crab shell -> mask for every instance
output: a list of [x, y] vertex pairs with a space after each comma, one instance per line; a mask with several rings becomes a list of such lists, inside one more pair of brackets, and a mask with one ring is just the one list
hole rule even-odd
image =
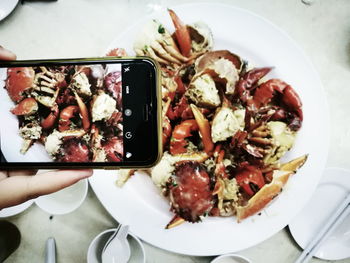
[[236, 208], [237, 214], [237, 221], [240, 222], [244, 219], [255, 214], [265, 207], [269, 203], [280, 193], [283, 187], [287, 182], [290, 176], [295, 173], [297, 169], [298, 169], [305, 163], [307, 159], [307, 155], [304, 155], [289, 162], [281, 165], [279, 170], [274, 171], [273, 178], [272, 182], [263, 186], [248, 202], [245, 206], [239, 206]]
[[212, 50], [214, 43], [213, 36], [211, 31], [207, 24], [206, 24], [202, 22], [197, 22], [190, 25], [186, 25], [189, 32], [191, 40], [192, 52], [195, 53], [204, 53], [204, 52]]
[[212, 209], [213, 203], [212, 191], [210, 189], [210, 178], [205, 168], [200, 163], [191, 161], [188, 161], [175, 164], [175, 171], [176, 185], [171, 186], [169, 195], [173, 211], [187, 221], [192, 222], [197, 222], [200, 220], [200, 216]]
[[196, 60], [195, 64], [195, 68], [196, 72], [200, 72], [206, 69], [217, 60], [224, 58], [232, 62], [235, 66], [239, 72], [240, 72], [243, 65], [243, 62], [241, 58], [237, 55], [227, 50], [219, 50], [215, 51], [207, 52]]
[[32, 67], [19, 67], [17, 68], [9, 68], [7, 72], [6, 88], [10, 97], [13, 101], [17, 102], [21, 101], [24, 97], [23, 95], [24, 91], [25, 91], [31, 88], [34, 81], [35, 73]]

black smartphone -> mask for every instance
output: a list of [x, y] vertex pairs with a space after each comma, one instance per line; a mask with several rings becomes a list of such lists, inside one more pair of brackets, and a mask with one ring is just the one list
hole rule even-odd
[[161, 119], [160, 109], [161, 97], [159, 87], [159, 72], [156, 62], [147, 57], [129, 58], [106, 57], [106, 58], [44, 60], [0, 62], [0, 114], [1, 118], [0, 127], [0, 148], [1, 154], [0, 169], [17, 168], [21, 169], [28, 168], [103, 168], [107, 169], [126, 168], [140, 168], [153, 166], [159, 160], [161, 153]]

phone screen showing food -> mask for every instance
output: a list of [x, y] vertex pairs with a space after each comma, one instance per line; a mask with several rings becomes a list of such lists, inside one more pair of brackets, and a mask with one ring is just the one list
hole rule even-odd
[[155, 70], [149, 62], [132, 61], [92, 61], [88, 63], [84, 61], [53, 63], [37, 63], [33, 65], [1, 68], [1, 79], [4, 87], [1, 91], [1, 104], [0, 109], [2, 117], [1, 130], [1, 163], [33, 163], [78, 164], [92, 166], [105, 166], [111, 164], [117, 166], [144, 165], [157, 159], [157, 119]]

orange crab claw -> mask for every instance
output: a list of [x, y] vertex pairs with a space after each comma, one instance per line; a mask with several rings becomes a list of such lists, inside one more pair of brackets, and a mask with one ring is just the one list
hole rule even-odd
[[199, 129], [202, 139], [204, 147], [204, 151], [210, 156], [214, 148], [214, 144], [211, 137], [211, 128], [209, 122], [198, 108], [198, 107], [193, 104], [190, 105], [196, 121], [198, 125]]
[[74, 92], [79, 108], [82, 119], [83, 127], [86, 132], [88, 130], [90, 126], [90, 122], [88, 110], [85, 104], [76, 92]]
[[46, 130], [49, 129], [51, 129], [54, 125], [56, 121], [59, 114], [59, 110], [57, 105], [55, 105], [55, 106], [51, 108], [51, 112], [50, 113], [41, 123], [41, 127]]
[[11, 113], [13, 113], [15, 115], [30, 115], [38, 111], [38, 105], [35, 99], [33, 98], [27, 98], [23, 100], [12, 109], [11, 108]]
[[35, 72], [34, 72], [33, 68], [29, 67], [20, 67], [16, 68], [9, 68], [7, 72], [6, 88], [8, 92], [10, 97], [13, 101], [18, 102], [23, 99], [23, 92], [31, 87], [34, 81]]
[[185, 139], [190, 136], [193, 131], [197, 131], [198, 130], [198, 126], [196, 120], [192, 119], [190, 119], [184, 121], [177, 125], [175, 127], [172, 133], [172, 137], [170, 143], [170, 150], [171, 154], [178, 154], [185, 153], [186, 151], [186, 147], [188, 143]]
[[168, 10], [176, 30], [175, 31], [176, 39], [180, 48], [181, 52], [183, 56], [189, 57], [191, 52], [191, 40], [189, 32], [186, 25], [182, 22], [173, 10], [169, 9]]
[[170, 229], [180, 225], [185, 222], [185, 220], [177, 215], [176, 214], [166, 226], [165, 229]]
[[77, 113], [79, 109], [77, 106], [71, 105], [63, 109], [60, 113], [60, 117], [59, 124], [58, 128], [60, 132], [62, 132], [70, 129], [71, 120], [70, 119]]

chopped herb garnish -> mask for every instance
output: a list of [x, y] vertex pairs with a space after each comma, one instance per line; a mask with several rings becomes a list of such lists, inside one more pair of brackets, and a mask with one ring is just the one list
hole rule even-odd
[[158, 28], [158, 33], [163, 34], [165, 33], [165, 28], [160, 24]]

